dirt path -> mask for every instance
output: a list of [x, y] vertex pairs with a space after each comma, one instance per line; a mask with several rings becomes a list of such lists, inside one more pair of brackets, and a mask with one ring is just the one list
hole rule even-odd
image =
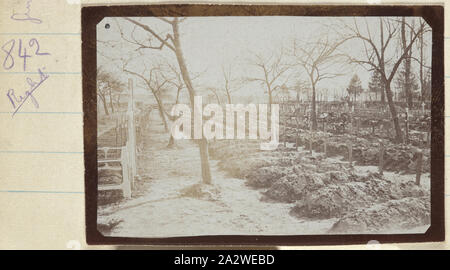
[[197, 146], [191, 141], [177, 141], [177, 147], [173, 149], [166, 148], [168, 136], [162, 132], [162, 126], [156, 126], [152, 125], [152, 129], [144, 141], [143, 151], [139, 155], [139, 173], [143, 179], [139, 184], [139, 190], [134, 198], [118, 205], [106, 207], [99, 209], [99, 223], [107, 224], [112, 220], [122, 221], [110, 231], [110, 236], [147, 237], [180, 236], [225, 234], [232, 235], [257, 234], [261, 235], [300, 234], [323, 234], [329, 229], [335, 220], [303, 221], [289, 215], [291, 204], [260, 202], [261, 192], [245, 186], [244, 180], [229, 177], [217, 168], [217, 161], [211, 160], [211, 171], [215, 188], [220, 192], [211, 199], [183, 196], [182, 190], [201, 182], [200, 167], [200, 159]]

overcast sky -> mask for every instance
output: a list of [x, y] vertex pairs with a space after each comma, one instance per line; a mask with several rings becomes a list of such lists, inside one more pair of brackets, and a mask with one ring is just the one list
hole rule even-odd
[[[222, 65], [231, 66], [234, 77], [253, 77], [261, 74], [250, 64], [254, 54], [260, 54], [266, 56], [277, 53], [283, 48], [287, 49], [291, 48], [294, 40], [300, 42], [313, 42], [326, 33], [333, 38], [337, 35], [326, 26], [337, 26], [342, 19], [346, 22], [353, 23], [353, 18], [317, 17], [275, 16], [265, 17], [190, 17], [180, 25], [182, 49], [191, 74], [201, 73], [195, 83], [199, 88], [208, 86], [223, 87]], [[151, 65], [153, 60], [163, 57], [176, 65], [175, 57], [172, 51], [166, 48], [162, 50], [141, 50], [142, 55], [137, 54], [136, 46], [125, 41], [121, 38], [118, 23], [126, 37], [130, 38], [134, 25], [120, 18], [106, 18], [97, 25], [97, 39], [102, 42], [98, 43], [98, 65], [115, 74], [123, 81], [132, 76], [121, 71], [122, 62], [119, 58], [128, 59], [132, 56], [136, 57], [128, 63], [128, 68], [141, 72], [144, 64]], [[332, 71], [340, 72], [344, 71], [345, 75], [319, 82], [318, 88], [333, 91], [345, 91], [352, 76], [356, 74], [361, 78], [363, 88], [367, 88], [370, 77], [370, 73], [360, 66], [345, 64], [342, 60], [342, 64], [331, 67]], [[155, 18], [139, 18], [141, 22], [146, 24], [163, 36], [170, 30], [167, 24]], [[354, 40], [344, 43], [340, 48], [340, 52], [351, 53], [357, 56], [362, 56], [364, 46], [360, 41]], [[301, 66], [297, 66], [287, 73], [291, 74], [288, 84], [293, 85], [298, 78], [307, 79]], [[247, 95], [251, 93], [258, 93], [262, 96], [261, 87], [256, 83], [249, 83], [242, 87], [239, 95]], [[367, 18], [371, 32], [374, 36], [379, 35], [378, 18]], [[399, 40], [395, 39], [388, 50], [388, 55], [396, 55]], [[138, 29], [134, 32], [134, 37], [138, 40], [142, 40], [148, 35], [145, 31]], [[425, 56], [431, 60], [431, 33], [426, 38], [426, 42], [430, 45], [425, 51]], [[358, 17], [355, 21], [363, 27], [363, 18]], [[287, 61], [294, 61], [294, 57], [286, 57]], [[413, 69], [417, 70], [417, 65], [413, 61]], [[109, 28], [104, 27], [109, 23]]]

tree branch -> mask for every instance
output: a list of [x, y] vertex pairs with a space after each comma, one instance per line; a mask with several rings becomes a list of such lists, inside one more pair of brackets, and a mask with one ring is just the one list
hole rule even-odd
[[157, 47], [145, 46], [144, 47], [144, 48], [157, 49], [161, 49], [165, 46], [174, 51], [175, 51], [175, 49], [168, 41], [169, 39], [173, 40], [169, 34], [167, 35], [165, 39], [164, 39], [161, 37], [149, 27], [137, 21], [130, 18], [125, 17], [124, 19], [138, 26], [144, 30], [150, 33], [157, 39], [161, 42], [161, 45]]

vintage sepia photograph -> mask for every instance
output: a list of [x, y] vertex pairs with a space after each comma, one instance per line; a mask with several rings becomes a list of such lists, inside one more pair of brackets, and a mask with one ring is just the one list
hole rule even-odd
[[432, 28], [421, 16], [183, 16], [172, 17], [156, 16], [123, 17], [106, 16], [96, 26], [96, 124], [97, 166], [96, 219], [97, 229], [104, 237], [159, 238], [232, 235], [239, 236], [425, 234], [431, 224], [432, 66]]

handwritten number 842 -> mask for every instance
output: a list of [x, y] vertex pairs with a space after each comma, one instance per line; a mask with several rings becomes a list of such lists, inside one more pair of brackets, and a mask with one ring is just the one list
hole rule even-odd
[[[14, 48], [17, 40], [13, 39], [7, 42], [1, 47], [3, 51], [7, 54], [3, 62], [3, 68], [7, 70], [11, 69], [15, 64], [13, 53]], [[22, 39], [18, 39], [18, 56], [23, 59], [23, 71], [26, 71], [27, 58], [33, 57], [33, 54], [28, 56], [27, 52], [26, 47], [22, 45]], [[40, 45], [36, 38], [31, 38], [28, 43], [30, 49], [34, 48], [34, 55], [38, 56], [47, 55], [51, 55], [48, 53], [40, 52]]]

